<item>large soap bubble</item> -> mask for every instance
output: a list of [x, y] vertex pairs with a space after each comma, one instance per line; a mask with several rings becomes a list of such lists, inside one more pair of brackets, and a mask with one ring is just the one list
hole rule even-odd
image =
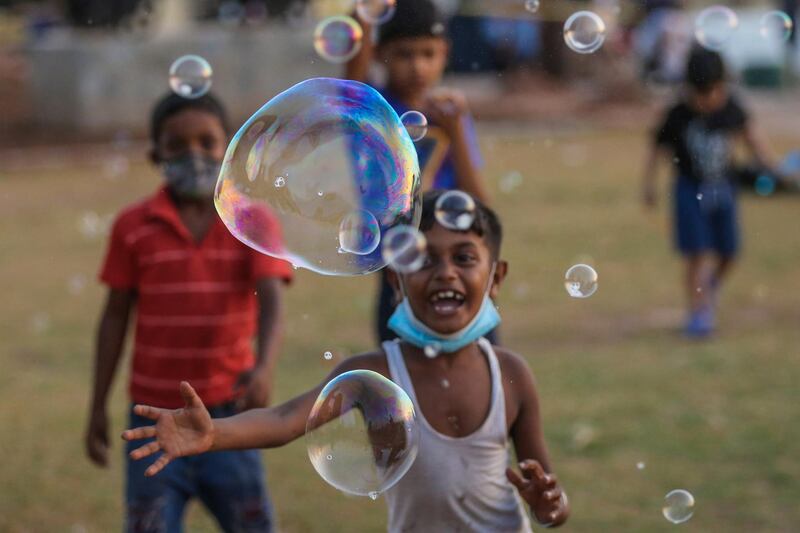
[[235, 237], [260, 252], [288, 261], [297, 266], [328, 275], [357, 275], [376, 271], [387, 264], [381, 255], [380, 238], [388, 229], [399, 224], [418, 226], [421, 213], [419, 167], [415, 148], [398, 116], [377, 91], [360, 82], [323, 78], [303, 81], [269, 101], [240, 128], [228, 147], [216, 189], [215, 202], [221, 218]]
[[341, 374], [329, 382], [320, 393], [309, 415], [306, 430], [306, 440], [309, 457], [314, 467], [323, 479], [336, 488], [347, 493], [375, 498], [400, 480], [414, 462], [418, 451], [419, 435], [412, 401], [400, 387], [376, 372], [365, 370], [356, 370]]

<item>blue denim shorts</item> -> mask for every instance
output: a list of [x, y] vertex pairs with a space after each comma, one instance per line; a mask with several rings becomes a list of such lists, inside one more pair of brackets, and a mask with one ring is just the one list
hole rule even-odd
[[[145, 478], [144, 473], [148, 466], [153, 463], [159, 454], [136, 461], [129, 458], [128, 453], [152, 439], [126, 443], [127, 474], [125, 532], [170, 533], [183, 531], [182, 520], [186, 504], [192, 498], [198, 498], [216, 519], [221, 529], [226, 532], [271, 532], [274, 526], [273, 513], [266, 486], [259, 450], [211, 452], [196, 456], [175, 459], [162, 471], [154, 477]], [[212, 418], [228, 417], [236, 413], [232, 403], [209, 408]], [[131, 408], [129, 428], [152, 425], [152, 421], [134, 414]]]
[[738, 253], [740, 244], [737, 203], [735, 186], [728, 180], [710, 183], [703, 183], [681, 177], [676, 180], [674, 194], [674, 227], [676, 248], [685, 255], [694, 255], [713, 251], [724, 257], [735, 257]]

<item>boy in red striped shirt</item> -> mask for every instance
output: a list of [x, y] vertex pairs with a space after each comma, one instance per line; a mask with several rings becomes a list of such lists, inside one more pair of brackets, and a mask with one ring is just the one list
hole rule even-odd
[[[151, 122], [152, 162], [161, 167], [166, 185], [152, 196], [127, 208], [116, 218], [100, 279], [110, 288], [97, 335], [94, 386], [86, 442], [88, 457], [101, 467], [108, 464], [107, 398], [121, 355], [130, 312], [136, 308], [136, 330], [129, 387], [132, 402], [175, 408], [183, 404], [177, 392], [180, 381], [190, 379], [213, 404], [212, 416], [229, 416], [238, 411], [267, 405], [281, 330], [281, 304], [284, 283], [292, 279], [289, 264], [260, 254], [233, 238], [218, 217], [213, 204], [214, 187], [227, 144], [227, 127], [224, 109], [211, 94], [192, 100], [169, 94], [156, 105]], [[176, 464], [164, 479], [143, 478], [144, 466], [127, 459], [126, 524], [127, 531], [180, 531], [183, 509], [190, 498], [199, 497], [225, 531], [272, 531], [273, 519], [258, 453], [250, 450], [208, 454]], [[131, 412], [130, 428], [146, 422]], [[254, 353], [251, 340], [258, 334]]]

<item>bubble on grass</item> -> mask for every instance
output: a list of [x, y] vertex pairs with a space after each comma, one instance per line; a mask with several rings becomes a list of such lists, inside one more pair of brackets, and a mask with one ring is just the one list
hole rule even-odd
[[640, 461], [641, 462], [637, 462], [636, 466], [637, 470], [644, 470], [646, 466], [645, 463]]
[[170, 87], [174, 93], [185, 98], [192, 99], [198, 98], [206, 94], [212, 85], [212, 81], [213, 71], [211, 65], [203, 57], [196, 55], [185, 55], [175, 60], [172, 64], [169, 70], [169, 83]]
[[419, 432], [412, 402], [406, 393], [398, 386], [378, 373], [367, 370], [356, 370], [341, 374], [330, 381], [322, 390], [310, 412], [306, 428], [306, 441], [309, 459], [322, 478], [337, 489], [350, 494], [375, 498], [398, 482], [411, 466], [416, 457], [419, 443]]
[[[215, 204], [221, 219], [233, 235], [256, 250], [318, 273], [329, 275], [358, 275], [376, 271], [387, 265], [378, 247], [380, 236], [396, 225], [418, 225], [421, 214], [419, 166], [414, 145], [405, 133], [397, 115], [376, 90], [362, 83], [338, 79], [318, 78], [302, 82], [273, 98], [251, 117], [234, 136], [226, 152], [215, 193]], [[367, 232], [346, 233], [347, 238], [341, 243], [343, 225], [345, 230], [369, 228]], [[342, 221], [356, 221], [353, 226]], [[339, 253], [354, 250], [360, 253]]]
[[574, 449], [578, 450], [582, 450], [586, 448], [595, 441], [596, 433], [594, 427], [587, 423], [580, 422], [573, 427], [572, 442]]
[[411, 139], [416, 142], [424, 138], [428, 130], [428, 122], [426, 117], [418, 111], [411, 110], [401, 114], [401, 122]]
[[755, 191], [758, 195], [763, 196], [768, 196], [772, 195], [775, 191], [776, 187], [776, 182], [771, 176], [767, 175], [759, 175], [755, 181], [754, 186]]
[[371, 24], [378, 25], [388, 22], [393, 16], [396, 10], [396, 0], [356, 0], [356, 12], [361, 19]]
[[669, 492], [665, 497], [662, 512], [665, 518], [670, 522], [674, 524], [680, 524], [685, 522], [692, 518], [694, 512], [695, 500], [692, 494], [685, 490], [681, 489], [677, 489]]
[[511, 171], [503, 176], [500, 180], [499, 184], [499, 188], [502, 192], [507, 194], [513, 192], [516, 188], [520, 186], [522, 182], [522, 174], [518, 171]]
[[399, 225], [389, 230], [384, 236], [382, 242], [382, 256], [388, 266], [399, 273], [410, 273], [418, 271], [423, 265], [427, 256], [426, 251], [427, 244], [424, 235], [414, 227], [406, 225]]
[[724, 48], [731, 38], [738, 27], [739, 23], [736, 13], [731, 9], [725, 6], [719, 5], [715, 5], [704, 9], [696, 16], [694, 27], [696, 40], [704, 47], [711, 50], [718, 51]]
[[792, 34], [793, 28], [793, 22], [790, 16], [782, 11], [777, 10], [767, 11], [760, 19], [759, 24], [759, 31], [761, 36], [765, 39], [771, 42], [785, 42], [789, 40]]
[[460, 231], [466, 231], [472, 226], [475, 215], [476, 204], [473, 198], [468, 194], [462, 191], [454, 190], [450, 190], [440, 195], [436, 202], [434, 214], [436, 219], [439, 224], [448, 229]]
[[325, 351], [323, 355], [324, 359], [326, 360], [330, 360], [334, 357], [333, 356], [332, 352], [328, 351]]
[[366, 210], [360, 209], [347, 214], [342, 220], [339, 231], [339, 243], [342, 251], [359, 255], [366, 255], [371, 253], [377, 248], [380, 241], [380, 229], [379, 224], [373, 214]]
[[533, 13], [537, 12], [540, 6], [540, 1], [538, 0], [525, 0], [524, 5], [525, 10], [531, 13]]
[[593, 12], [589, 11], [578, 11], [570, 16], [566, 21], [564, 25], [563, 32], [565, 42], [570, 49], [581, 54], [588, 54], [593, 53], [600, 49], [604, 42], [606, 37], [606, 27], [605, 23], [600, 16]]
[[85, 276], [81, 274], [77, 274], [70, 277], [68, 281], [67, 286], [68, 292], [72, 295], [76, 296], [82, 293], [85, 288], [87, 284], [87, 280]]
[[319, 56], [332, 63], [343, 63], [351, 59], [359, 52], [362, 45], [363, 31], [359, 23], [349, 16], [334, 16], [323, 20], [318, 24], [314, 32], [314, 47]]
[[598, 285], [598, 277], [597, 273], [591, 266], [584, 264], [576, 264], [568, 269], [565, 275], [565, 287], [569, 295], [574, 298], [587, 298], [593, 295], [597, 291]]

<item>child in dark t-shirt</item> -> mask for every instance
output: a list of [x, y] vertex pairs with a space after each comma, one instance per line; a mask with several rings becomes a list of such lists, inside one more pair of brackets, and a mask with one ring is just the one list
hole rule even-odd
[[656, 169], [659, 158], [668, 157], [673, 160], [676, 177], [674, 188], [674, 226], [676, 246], [684, 257], [686, 266], [685, 288], [688, 296], [689, 314], [685, 328], [686, 335], [692, 338], [703, 338], [711, 334], [715, 326], [715, 303], [720, 284], [730, 269], [739, 250], [739, 224], [732, 168], [732, 154], [734, 141], [742, 141], [759, 164], [766, 169], [775, 169], [772, 158], [754, 127], [747, 111], [730, 92], [726, 82], [725, 68], [721, 55], [698, 47], [690, 55], [686, 70], [686, 93], [667, 113], [656, 129], [645, 167], [643, 183], [643, 199], [647, 207], [656, 205]]

